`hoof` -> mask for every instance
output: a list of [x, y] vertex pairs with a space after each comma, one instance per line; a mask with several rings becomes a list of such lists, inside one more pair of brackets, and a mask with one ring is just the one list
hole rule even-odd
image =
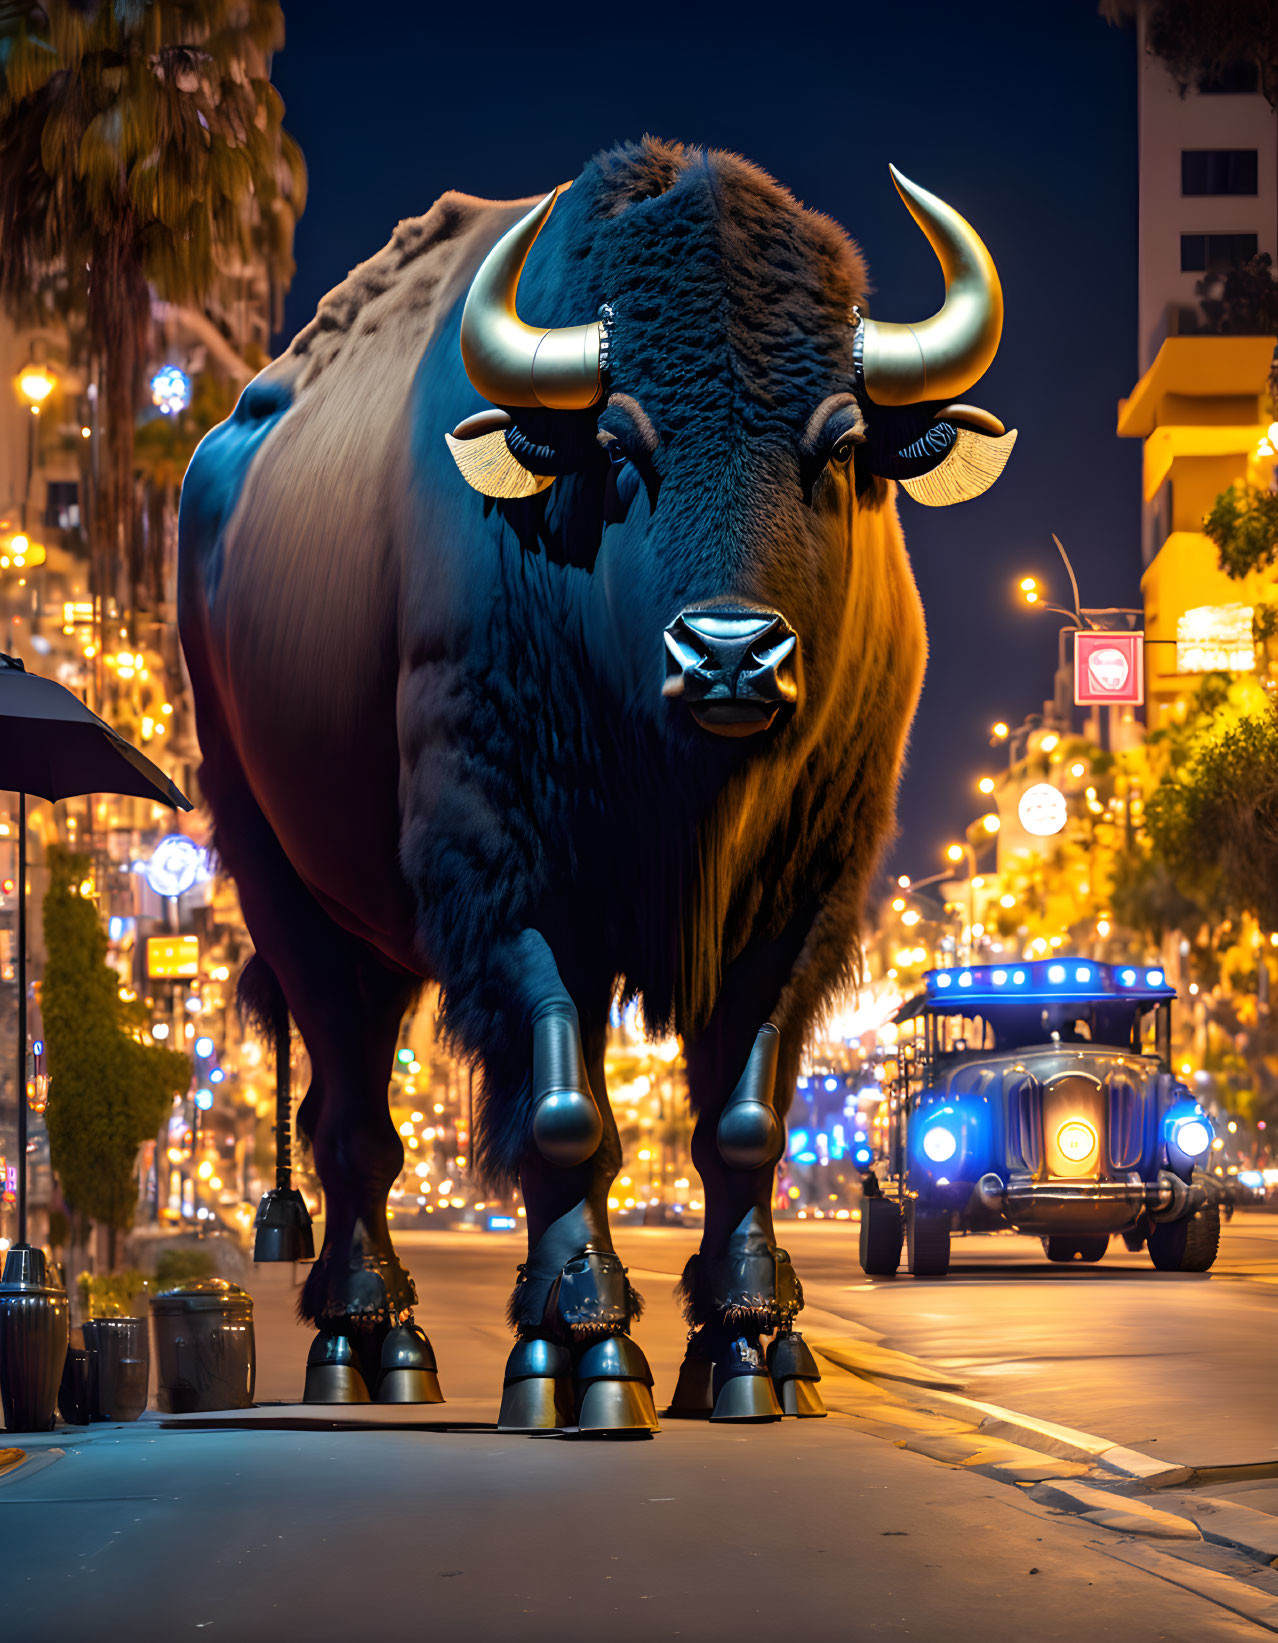
[[308, 1355], [303, 1402], [319, 1404], [367, 1404], [371, 1402], [367, 1385], [350, 1341], [344, 1334], [318, 1334]]
[[433, 1350], [423, 1331], [414, 1324], [407, 1323], [389, 1331], [382, 1346], [380, 1370], [377, 1385], [377, 1402], [389, 1404], [432, 1404], [445, 1402], [439, 1384]]
[[775, 1393], [771, 1376], [758, 1347], [757, 1339], [738, 1334], [728, 1342], [726, 1348], [715, 1360], [713, 1376], [714, 1404], [710, 1417], [712, 1421], [752, 1423], [779, 1420], [783, 1412]]
[[767, 1351], [766, 1362], [783, 1415], [801, 1418], [821, 1418], [827, 1413], [816, 1387], [820, 1374], [810, 1350], [800, 1334], [791, 1333], [774, 1339]]
[[725, 1382], [717, 1395], [710, 1417], [712, 1421], [746, 1423], [772, 1422], [782, 1418], [783, 1410], [776, 1397], [771, 1380], [767, 1375], [749, 1374], [734, 1376]]
[[642, 1435], [660, 1430], [651, 1390], [652, 1376], [643, 1352], [628, 1335], [614, 1335], [592, 1343], [581, 1352], [574, 1367], [574, 1389], [577, 1408], [577, 1428], [583, 1434], [626, 1433]]
[[582, 1395], [577, 1415], [577, 1428], [585, 1435], [649, 1435], [660, 1429], [651, 1389], [638, 1380], [608, 1381], [600, 1380], [590, 1384]]
[[516, 1343], [507, 1362], [498, 1425], [498, 1431], [525, 1432], [561, 1429], [573, 1425], [574, 1415], [571, 1378], [571, 1357], [566, 1347], [543, 1339], [528, 1339]]

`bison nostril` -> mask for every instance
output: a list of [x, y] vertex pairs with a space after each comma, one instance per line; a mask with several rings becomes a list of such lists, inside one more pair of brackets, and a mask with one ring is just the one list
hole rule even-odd
[[661, 692], [668, 701], [682, 700], [700, 726], [722, 735], [745, 736], [768, 727], [782, 708], [793, 706], [798, 696], [798, 639], [784, 618], [774, 610], [729, 608], [697, 608], [682, 612], [664, 632], [666, 678]]

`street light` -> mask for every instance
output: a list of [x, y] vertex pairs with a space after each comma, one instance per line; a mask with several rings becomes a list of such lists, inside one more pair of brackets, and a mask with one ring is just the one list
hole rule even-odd
[[27, 530], [30, 495], [35, 463], [36, 447], [36, 425], [43, 405], [55, 388], [55, 378], [43, 363], [34, 359], [19, 371], [16, 381], [17, 393], [32, 414], [28, 427], [28, 445], [26, 483], [21, 512], [22, 531]]

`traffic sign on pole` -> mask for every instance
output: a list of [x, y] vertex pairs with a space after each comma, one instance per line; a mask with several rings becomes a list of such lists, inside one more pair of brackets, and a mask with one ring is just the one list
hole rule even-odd
[[1075, 636], [1074, 699], [1076, 706], [1109, 705], [1142, 706], [1144, 698], [1143, 632], [1078, 631]]

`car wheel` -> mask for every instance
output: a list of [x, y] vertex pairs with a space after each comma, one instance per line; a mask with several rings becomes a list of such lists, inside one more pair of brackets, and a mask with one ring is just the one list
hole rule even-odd
[[860, 1264], [867, 1275], [876, 1276], [895, 1275], [899, 1266], [905, 1231], [900, 1211], [896, 1203], [882, 1197], [865, 1197], [862, 1202], [859, 1247]]
[[942, 1276], [948, 1273], [950, 1254], [950, 1223], [948, 1214], [924, 1211], [912, 1204], [906, 1214], [906, 1235], [908, 1270], [913, 1276]]
[[1220, 1212], [1218, 1204], [1212, 1203], [1181, 1220], [1154, 1224], [1149, 1233], [1148, 1246], [1151, 1259], [1156, 1269], [1169, 1271], [1200, 1272], [1209, 1270], [1217, 1257], [1220, 1234]]
[[1044, 1250], [1049, 1260], [1057, 1263], [1078, 1262], [1091, 1263], [1100, 1261], [1106, 1253], [1109, 1240], [1107, 1235], [1078, 1236], [1052, 1235], [1042, 1239]]
[[1138, 1253], [1145, 1245], [1147, 1236], [1144, 1226], [1141, 1224], [1123, 1231], [1120, 1236], [1127, 1250], [1133, 1253]]

